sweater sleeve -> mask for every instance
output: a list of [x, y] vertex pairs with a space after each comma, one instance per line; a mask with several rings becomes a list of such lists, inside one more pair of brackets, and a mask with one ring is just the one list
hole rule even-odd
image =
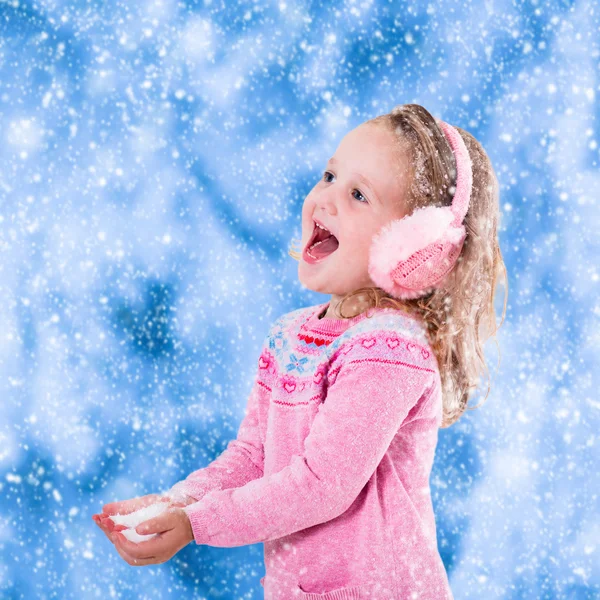
[[347, 510], [371, 477], [408, 414], [432, 384], [434, 370], [389, 353], [370, 353], [368, 359], [361, 351], [361, 344], [356, 343], [347, 350], [315, 418], [305, 442], [302, 455], [293, 455], [289, 465], [278, 472], [247, 483], [240, 488], [209, 492], [201, 501], [191, 504], [184, 509], [190, 520], [196, 543], [220, 547], [234, 547], [273, 540], [333, 519]]
[[[198, 501], [209, 491], [240, 487], [251, 481], [263, 477], [264, 467], [264, 451], [262, 437], [260, 429], [260, 409], [268, 387], [263, 381], [261, 375], [261, 359], [258, 358], [258, 373], [247, 402], [244, 417], [239, 427], [237, 437], [229, 442], [225, 450], [214, 460], [210, 464], [191, 473], [183, 480], [176, 483], [166, 494], [175, 499], [181, 499], [182, 494]], [[263, 349], [268, 342], [268, 336], [264, 343]]]

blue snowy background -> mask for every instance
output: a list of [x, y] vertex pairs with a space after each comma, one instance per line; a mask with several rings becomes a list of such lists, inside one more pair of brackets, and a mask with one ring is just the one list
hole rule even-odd
[[[286, 312], [329, 299], [299, 285], [296, 262], [286, 254], [292, 237], [300, 238], [300, 206], [343, 136], [358, 124], [397, 105], [417, 101], [438, 117], [475, 134], [491, 157], [501, 185], [501, 246], [509, 273], [508, 316], [496, 339], [485, 346], [493, 383], [487, 402], [441, 433], [431, 482], [440, 549], [456, 599], [588, 599], [600, 597], [599, 362], [600, 339], [599, 266], [599, 12], [593, 2], [294, 2], [224, 2], [0, 0], [0, 331], [0, 598], [262, 598], [262, 544], [228, 549], [191, 544], [166, 564], [141, 568], [127, 566], [90, 518], [105, 502], [163, 490], [218, 456], [237, 432], [253, 380], [259, 348], [273, 319]], [[473, 405], [485, 397], [485, 382]]]

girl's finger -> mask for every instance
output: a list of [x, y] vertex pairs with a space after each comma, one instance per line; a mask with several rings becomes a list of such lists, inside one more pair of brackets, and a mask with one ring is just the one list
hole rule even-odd
[[111, 533], [105, 526], [103, 526], [100, 522], [96, 522], [98, 526], [109, 539], [112, 543], [111, 537], [110, 539]]
[[108, 517], [102, 517], [100, 521], [103, 527], [104, 527], [109, 531], [121, 531], [128, 528], [122, 524], [116, 524], [111, 518], [107, 516]]
[[115, 527], [115, 524], [110, 517], [106, 516], [101, 517], [101, 522], [104, 527], [106, 527], [107, 530], [112, 532]]
[[106, 533], [107, 536], [109, 536], [111, 532], [111, 530], [108, 525], [109, 522], [102, 518], [97, 518], [99, 519], [94, 519], [94, 520], [101, 530]]
[[114, 546], [118, 546], [131, 557], [138, 559], [146, 559], [167, 554], [170, 549], [171, 544], [160, 534], [150, 540], [137, 543], [132, 542], [126, 538], [120, 533], [113, 533]]
[[157, 494], [149, 494], [144, 496], [133, 498], [128, 500], [112, 502], [104, 505], [103, 508], [103, 512], [108, 515], [119, 513], [120, 514], [126, 514], [155, 503], [159, 501], [169, 501], [168, 497]]
[[135, 529], [136, 532], [141, 535], [149, 535], [153, 533], [163, 533], [172, 529], [176, 526], [177, 520], [173, 512], [168, 510], [163, 513], [153, 518], [147, 520], [139, 524]]
[[163, 561], [157, 560], [155, 556], [151, 556], [144, 558], [138, 558], [130, 555], [121, 545], [118, 540], [115, 540], [114, 545], [118, 553], [129, 565], [134, 566], [143, 566], [153, 564], [158, 564]]
[[128, 511], [128, 507], [131, 503], [131, 501], [128, 500], [124, 501], [117, 501], [106, 504], [103, 507], [103, 514], [110, 515], [118, 513], [121, 514], [126, 514]]

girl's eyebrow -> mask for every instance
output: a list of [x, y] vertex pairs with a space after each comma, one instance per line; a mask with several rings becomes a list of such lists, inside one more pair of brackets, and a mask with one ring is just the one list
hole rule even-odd
[[[381, 202], [375, 191], [373, 186], [371, 184], [365, 177], [358, 173], [353, 173], [359, 181], [360, 181], [368, 188], [372, 195], [379, 204], [381, 204]], [[327, 164], [340, 164], [334, 157], [330, 157]]]

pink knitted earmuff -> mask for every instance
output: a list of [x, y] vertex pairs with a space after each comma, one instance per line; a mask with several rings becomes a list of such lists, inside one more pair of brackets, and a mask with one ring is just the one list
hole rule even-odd
[[443, 207], [429, 206], [417, 209], [411, 214], [387, 224], [374, 236], [370, 249], [368, 272], [373, 282], [379, 287], [393, 296], [402, 299], [416, 298], [429, 292], [450, 272], [460, 254], [466, 234], [463, 220], [468, 210], [472, 184], [472, 165], [468, 151], [461, 136], [455, 128], [436, 118], [454, 153], [456, 164], [456, 185], [452, 205]]

